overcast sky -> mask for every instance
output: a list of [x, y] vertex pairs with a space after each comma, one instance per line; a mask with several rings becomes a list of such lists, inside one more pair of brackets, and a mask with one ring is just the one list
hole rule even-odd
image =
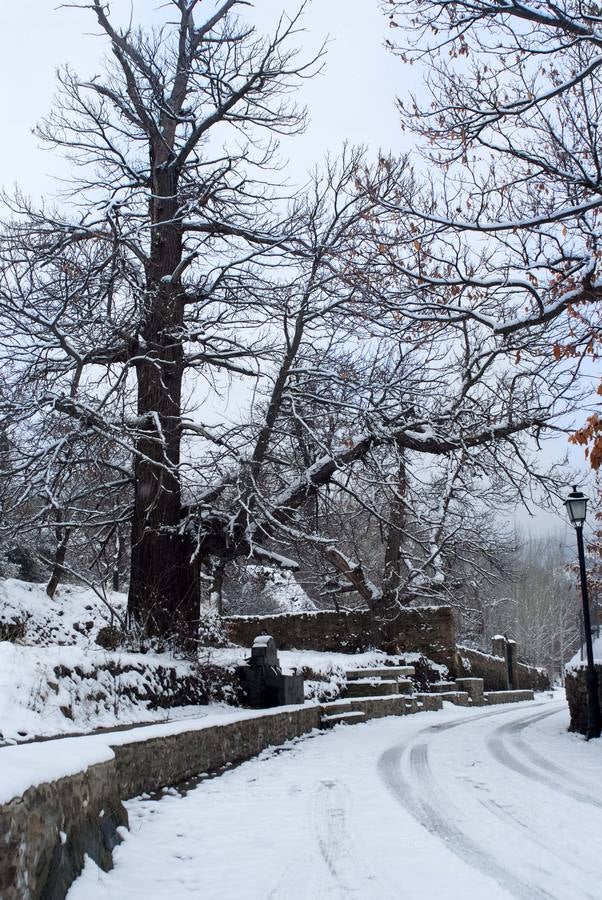
[[[337, 151], [343, 141], [401, 152], [404, 145], [394, 105], [395, 94], [408, 87], [401, 82], [407, 70], [384, 49], [383, 42], [387, 31], [386, 18], [379, 12], [377, 0], [312, 0], [304, 13], [305, 33], [299, 38], [309, 54], [329, 38], [323, 73], [302, 85], [299, 99], [309, 107], [311, 119], [307, 133], [289, 142], [286, 148], [291, 161], [291, 175], [298, 180], [329, 150]], [[16, 182], [33, 195], [53, 189], [49, 176], [61, 173], [61, 162], [40, 148], [30, 129], [50, 108], [55, 87], [55, 70], [66, 62], [84, 77], [94, 75], [107, 44], [95, 32], [91, 11], [60, 8], [60, 0], [39, 0], [13, 3], [3, 0], [0, 13], [0, 112], [4, 126], [4, 138], [0, 145], [0, 182], [8, 189]], [[254, 20], [263, 31], [272, 31], [283, 11], [295, 12], [300, 0], [259, 0], [253, 9], [242, 8], [242, 14]], [[136, 16], [151, 22], [159, 19], [161, 2], [155, 0], [111, 0], [112, 12], [129, 16], [132, 5]]]
[[[376, 0], [309, 0], [304, 17], [305, 33], [299, 38], [308, 53], [319, 48], [323, 41], [329, 40], [323, 73], [301, 87], [299, 100], [308, 106], [311, 121], [305, 135], [288, 142], [285, 149], [290, 159], [290, 177], [297, 182], [304, 181], [304, 174], [322, 159], [326, 151], [337, 152], [344, 141], [399, 153], [412, 149], [400, 129], [394, 103], [396, 96], [421, 87], [410, 80], [419, 76], [418, 69], [405, 67], [383, 48], [388, 26]], [[93, 15], [88, 11], [60, 7], [60, 0], [36, 0], [27, 3], [2, 0], [0, 14], [0, 120], [3, 124], [3, 139], [0, 143], [0, 184], [10, 191], [16, 183], [35, 198], [52, 193], [56, 184], [53, 179], [65, 174], [64, 162], [48, 151], [41, 149], [30, 129], [50, 109], [55, 88], [55, 69], [66, 63], [85, 77], [96, 73], [107, 44], [95, 33]], [[253, 10], [242, 11], [265, 31], [272, 31], [281, 13], [296, 11], [300, 0], [258, 0]], [[135, 18], [151, 23], [160, 17], [160, 0], [111, 0], [112, 12], [127, 17], [133, 8]], [[562, 519], [538, 516], [538, 527], [560, 527]], [[571, 451], [571, 463], [586, 474], [582, 451]], [[558, 455], [564, 451], [564, 439], [557, 445]], [[528, 526], [529, 519], [521, 514], [520, 522]]]

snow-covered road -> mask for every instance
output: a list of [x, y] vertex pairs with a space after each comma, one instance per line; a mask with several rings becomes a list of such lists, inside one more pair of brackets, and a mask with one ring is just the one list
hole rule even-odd
[[167, 793], [162, 800], [136, 800], [128, 803], [132, 831], [115, 853], [115, 870], [105, 875], [90, 862], [69, 893], [68, 900], [139, 900], [188, 900], [192, 897], [214, 900], [311, 900], [319, 898], [466, 900], [472, 898], [538, 900], [599, 900], [602, 896], [602, 744], [567, 734], [568, 711], [558, 696], [533, 703], [474, 710], [451, 708], [442, 712], [378, 720], [303, 739], [200, 784], [183, 797]]

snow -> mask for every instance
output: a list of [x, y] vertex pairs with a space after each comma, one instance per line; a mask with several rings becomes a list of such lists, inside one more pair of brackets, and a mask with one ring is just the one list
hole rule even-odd
[[103, 601], [91, 588], [72, 585], [60, 585], [52, 599], [46, 593], [44, 584], [30, 583], [15, 579], [0, 579], [0, 623], [23, 622], [25, 627], [25, 642], [41, 645], [76, 645], [84, 647], [96, 646], [94, 642], [99, 630], [109, 624], [119, 625], [119, 619], [124, 617], [126, 606], [126, 594], [108, 591]]
[[[401, 658], [409, 666], [425, 656], [417, 652], [405, 652], [393, 657], [380, 650], [374, 650], [358, 653], [323, 652], [310, 650], [278, 650], [278, 657], [283, 671], [290, 673], [306, 668], [326, 675], [338, 670], [344, 673], [359, 668], [381, 668], [393, 664], [398, 665]], [[222, 665], [238, 665], [249, 656], [249, 649], [242, 647], [228, 647], [226, 648], [211, 648], [210, 654], [212, 662]], [[444, 665], [429, 661], [429, 666], [440, 673], [442, 677], [448, 677], [448, 669]]]
[[[99, 628], [118, 622], [125, 612], [126, 595], [110, 592], [103, 598], [87, 587], [61, 585], [52, 600], [46, 595], [45, 585], [0, 578], [0, 628], [8, 626], [19, 631], [18, 640], [0, 641], [0, 744], [23, 743], [39, 737], [89, 733], [99, 728], [111, 728], [142, 723], [174, 721], [231, 712], [236, 708], [220, 702], [201, 706], [183, 706], [167, 709], [152, 709], [149, 698], [162, 689], [158, 679], [159, 665], [184, 675], [190, 675], [191, 664], [168, 653], [107, 651], [95, 643]], [[211, 662], [209, 650], [204, 656]]]
[[599, 896], [602, 803], [590, 789], [599, 779], [601, 745], [567, 733], [568, 715], [564, 700], [557, 693], [553, 699], [483, 710], [451, 707], [441, 712], [377, 720], [290, 742], [215, 778], [203, 780], [183, 797], [171, 792], [159, 800], [139, 799], [127, 802], [131, 829], [114, 853], [115, 869], [104, 874], [90, 861], [67, 895], [69, 900], [104, 900], [126, 897], [130, 900], [183, 900], [202, 896], [205, 900], [349, 898], [388, 900], [402, 896], [446, 900], [486, 897], [490, 900], [592, 900]]
[[[585, 668], [587, 664], [586, 648], [584, 644], [565, 666], [565, 670]], [[602, 635], [599, 635], [593, 638], [593, 654], [595, 663], [602, 665]]]
[[[263, 608], [269, 610], [268, 615], [292, 613], [312, 612], [316, 611], [316, 606], [296, 579], [292, 572], [284, 568], [275, 568], [269, 565], [248, 564], [244, 572], [247, 579], [244, 592], [237, 597], [236, 606], [245, 609], [245, 603], [251, 602], [254, 613]], [[283, 566], [285, 562], [285, 557], [280, 557]], [[226, 597], [226, 607], [228, 602]]]
[[186, 732], [200, 731], [245, 720], [275, 715], [300, 708], [296, 706], [284, 706], [269, 710], [237, 709], [223, 705], [210, 705], [200, 708], [204, 712], [192, 718], [184, 718], [168, 723], [161, 723], [88, 736], [63, 738], [0, 748], [0, 803], [4, 803], [19, 795], [32, 786], [51, 782], [85, 770], [88, 766], [114, 759], [112, 747], [159, 738], [167, 738]]
[[169, 737], [186, 732], [199, 731], [215, 727], [222, 726], [249, 719], [278, 715], [286, 712], [299, 710], [300, 706], [282, 706], [272, 709], [237, 709], [224, 707], [218, 708], [204, 707], [207, 711], [205, 716], [179, 720], [168, 723], [159, 723], [111, 733], [110, 735], [98, 735], [91, 738], [115, 746], [137, 742], [143, 742], [151, 739]]
[[[148, 703], [140, 700], [147, 686], [145, 679], [153, 677], [153, 663], [161, 663], [180, 670], [185, 675], [189, 668], [187, 663], [175, 661], [166, 655], [107, 652], [98, 648], [25, 646], [0, 641], [0, 743], [21, 742], [35, 737], [87, 732], [101, 727], [105, 728], [145, 722], [204, 716], [219, 709], [232, 710], [225, 703], [205, 706], [185, 706], [169, 709], [150, 709]], [[118, 668], [132, 664], [136, 669], [115, 674], [116, 669], [107, 668], [109, 663]], [[57, 677], [55, 670], [62, 666], [72, 671], [68, 677]]]
[[21, 795], [30, 787], [53, 782], [62, 778], [84, 771], [90, 766], [112, 760], [114, 755], [105, 738], [104, 743], [90, 736], [61, 741], [58, 748], [53, 742], [34, 743], [23, 746], [11, 746], [0, 749], [0, 804], [4, 804]]

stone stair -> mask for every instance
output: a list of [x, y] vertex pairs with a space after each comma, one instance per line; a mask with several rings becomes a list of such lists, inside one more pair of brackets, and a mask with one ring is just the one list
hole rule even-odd
[[370, 679], [358, 679], [348, 683], [343, 695], [347, 698], [392, 695], [397, 695], [400, 693], [398, 680]]
[[437, 693], [456, 692], [458, 689], [457, 685], [455, 681], [442, 681], [438, 682], [433, 682], [430, 687], [432, 688], [430, 692]]
[[434, 697], [439, 697], [442, 701], [446, 701], [461, 706], [467, 706], [471, 705], [468, 692], [455, 690], [446, 689], [446, 690], [440, 692], [434, 691], [429, 692], [427, 696]]
[[328, 728], [338, 724], [354, 724], [377, 717], [407, 715], [422, 711], [442, 710], [444, 701], [465, 707], [476, 706], [533, 699], [533, 691], [483, 692], [483, 679], [475, 678], [460, 678], [456, 681], [443, 681], [430, 683], [428, 692], [415, 692], [415, 685], [410, 676], [414, 676], [414, 666], [393, 666], [374, 669], [352, 669], [347, 672], [347, 684], [341, 699], [320, 705], [321, 727]]
[[408, 695], [414, 693], [414, 684], [411, 678], [415, 673], [414, 666], [388, 666], [390, 667], [375, 668], [353, 669], [347, 671], [347, 684], [344, 694], [348, 698], [393, 696], [401, 694]]
[[415, 674], [415, 670], [414, 666], [386, 666], [388, 667], [376, 668], [348, 669], [346, 675], [348, 681], [369, 678], [379, 678], [387, 680], [401, 679], [405, 679]]
[[323, 729], [330, 728], [337, 724], [356, 724], [366, 720], [366, 714], [361, 710], [355, 709], [350, 701], [334, 701], [333, 702], [325, 703], [320, 706], [320, 724]]

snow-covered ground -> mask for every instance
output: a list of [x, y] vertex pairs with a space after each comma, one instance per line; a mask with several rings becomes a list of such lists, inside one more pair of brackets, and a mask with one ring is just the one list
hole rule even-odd
[[490, 900], [598, 900], [602, 892], [602, 798], [599, 786], [602, 745], [567, 733], [568, 713], [561, 694], [531, 703], [487, 709], [446, 708], [443, 712], [379, 720], [301, 739], [213, 779], [204, 780], [184, 797], [168, 791], [162, 800], [138, 799], [128, 803], [131, 830], [115, 853], [115, 870], [102, 874], [91, 861], [68, 894], [68, 900], [105, 900], [126, 897], [130, 900], [182, 900], [196, 896], [209, 900], [317, 900], [323, 898], [465, 900], [486, 897]]
[[92, 588], [67, 584], [61, 585], [52, 599], [47, 596], [44, 585], [24, 582], [17, 579], [0, 579], [0, 638], [12, 631], [11, 640], [0, 640], [0, 745], [69, 733], [86, 733], [99, 729], [153, 721], [162, 722], [231, 712], [233, 708], [225, 703], [158, 708], [143, 697], [161, 694], [162, 685], [158, 680], [158, 667], [174, 670], [183, 678], [191, 673], [191, 664], [168, 653], [107, 651], [95, 642], [100, 629], [124, 621], [127, 597], [120, 593], [97, 594]]
[[[108, 651], [97, 644], [98, 630], [109, 625], [118, 626], [125, 618], [126, 596], [120, 593], [99, 594], [89, 587], [62, 584], [52, 599], [47, 596], [44, 585], [24, 582], [16, 579], [0, 579], [0, 745], [69, 733], [90, 733], [96, 729], [203, 716], [233, 709], [226, 704], [237, 700], [226, 683], [216, 694], [208, 693], [207, 699], [225, 701], [202, 706], [185, 706], [157, 709], [145, 697], [162, 693], [157, 668], [174, 670], [183, 678], [192, 673], [191, 664], [168, 653]], [[281, 651], [278, 656], [284, 670], [305, 672], [306, 699], [324, 701], [338, 698], [350, 668], [383, 666], [397, 661], [378, 651], [357, 654]], [[217, 648], [208, 646], [199, 650], [200, 666], [228, 668], [240, 663], [250, 655], [250, 647]], [[290, 575], [277, 578], [268, 569], [270, 589], [282, 607], [290, 610], [293, 596], [303, 609], [301, 589]], [[432, 662], [431, 667], [445, 677], [448, 671]], [[419, 654], [404, 654], [404, 662], [413, 662]]]
[[[0, 744], [28, 741], [37, 737], [90, 732], [98, 728], [108, 728], [153, 721], [160, 722], [231, 711], [232, 707], [224, 703], [182, 706], [169, 709], [151, 708], [148, 702], [141, 702], [139, 694], [153, 680], [153, 663], [174, 667], [186, 675], [190, 668], [187, 664], [169, 659], [166, 655], [144, 655], [103, 651], [99, 648], [22, 646], [0, 641]], [[57, 677], [56, 673], [61, 667], [69, 668], [69, 677]], [[119, 674], [111, 671], [111, 667], [133, 667]]]

